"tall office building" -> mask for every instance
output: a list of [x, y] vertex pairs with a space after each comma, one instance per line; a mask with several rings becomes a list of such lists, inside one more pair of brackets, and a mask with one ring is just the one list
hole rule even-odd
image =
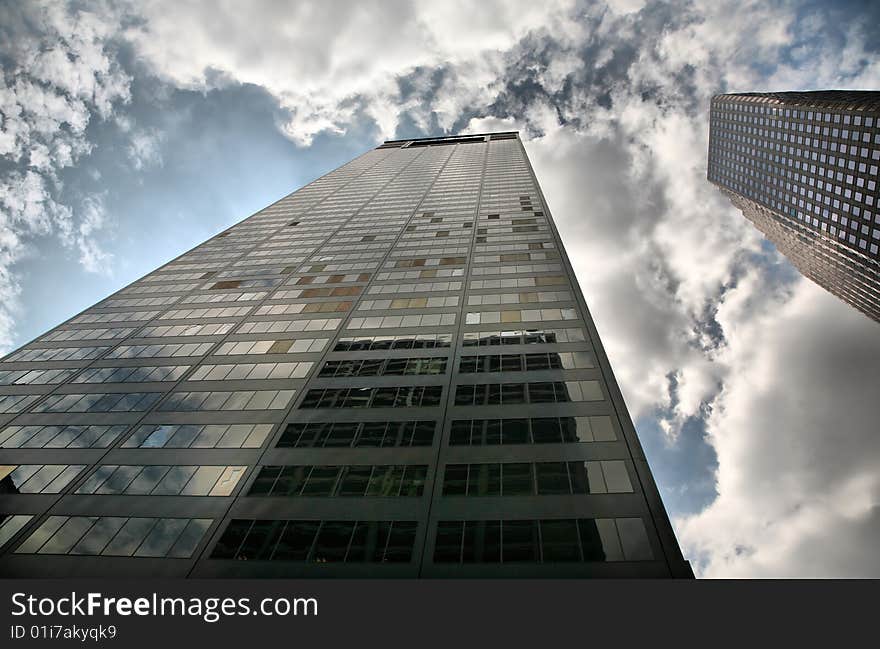
[[880, 92], [855, 91], [798, 92], [725, 94], [715, 96], [711, 103], [708, 179], [719, 187], [743, 213], [807, 277], [874, 320], [880, 321], [880, 198], [878, 170], [880, 163]]
[[690, 577], [598, 336], [517, 133], [510, 133], [386, 142], [212, 238], [3, 359], [0, 365], [0, 442], [4, 459], [0, 573], [8, 575], [69, 575], [462, 577], [511, 576]]

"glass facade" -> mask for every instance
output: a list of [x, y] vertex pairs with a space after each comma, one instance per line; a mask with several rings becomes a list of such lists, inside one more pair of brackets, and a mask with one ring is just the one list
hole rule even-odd
[[804, 92], [725, 94], [714, 97], [711, 104], [708, 176], [777, 247], [807, 277], [874, 320], [880, 321], [880, 179], [880, 92], [858, 91], [818, 91]]
[[0, 360], [0, 574], [34, 576], [95, 575], [226, 577], [266, 576], [439, 577], [690, 577], [613, 375], [521, 142], [514, 132], [388, 142], [272, 204]]

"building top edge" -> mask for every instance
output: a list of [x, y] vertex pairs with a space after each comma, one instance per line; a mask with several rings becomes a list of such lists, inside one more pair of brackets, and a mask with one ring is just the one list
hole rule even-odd
[[503, 139], [513, 139], [519, 137], [519, 131], [501, 131], [497, 132], [493, 132], [453, 135], [454, 136], [443, 136], [416, 138], [408, 138], [392, 140], [386, 140], [379, 146], [426, 142], [451, 143], [462, 141], [472, 142], [478, 139], [486, 140], [500, 136], [507, 136]]
[[711, 103], [722, 101], [732, 101], [745, 103], [784, 106], [794, 106], [825, 108], [832, 110], [880, 110], [880, 91], [864, 90], [815, 90], [807, 91], [722, 93], [714, 95]]

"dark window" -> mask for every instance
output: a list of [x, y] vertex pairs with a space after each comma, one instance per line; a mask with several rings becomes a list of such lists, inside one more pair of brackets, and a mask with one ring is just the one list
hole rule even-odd
[[373, 391], [372, 407], [394, 407], [397, 390], [396, 388], [379, 388]]
[[566, 463], [564, 462], [540, 462], [535, 465], [536, 472], [537, 490], [538, 494], [542, 495], [549, 494], [570, 494], [571, 490]]
[[339, 466], [314, 466], [309, 474], [306, 482], [301, 491], [301, 495], [306, 496], [329, 496], [333, 494], [335, 486], [340, 470]]
[[337, 493], [340, 496], [362, 496], [365, 494], [372, 470], [372, 466], [350, 466], [345, 468]]
[[384, 438], [387, 425], [387, 422], [369, 422], [363, 424], [358, 440], [356, 445], [360, 447], [377, 447], [381, 446]]
[[526, 356], [527, 370], [543, 370], [550, 369], [549, 356], [548, 354], [528, 354]]
[[464, 495], [467, 493], [468, 475], [468, 464], [450, 464], [446, 466], [443, 491], [444, 496]]
[[425, 386], [421, 405], [427, 407], [440, 405], [442, 390], [442, 386]]
[[504, 562], [535, 562], [538, 558], [538, 539], [536, 521], [528, 520], [503, 521], [502, 526], [503, 550], [502, 557]]
[[504, 405], [521, 404], [526, 402], [525, 395], [525, 384], [512, 383], [514, 384], [502, 384], [501, 390], [502, 392], [502, 402]]
[[344, 561], [356, 522], [348, 521], [324, 521], [320, 528], [313, 553], [313, 560], [320, 563], [329, 562], [339, 562]]
[[390, 422], [387, 427], [385, 436], [381, 445], [384, 447], [402, 446], [409, 445], [404, 439], [409, 439], [411, 426], [409, 422]]
[[259, 560], [265, 560], [270, 558], [283, 530], [284, 525], [283, 521], [256, 520], [236, 556], [237, 559]]
[[401, 486], [400, 495], [408, 497], [422, 497], [424, 490], [424, 486], [427, 474], [427, 465], [407, 465], [404, 470], [404, 474]]
[[356, 433], [358, 427], [358, 423], [336, 423], [328, 426], [327, 434], [323, 441], [323, 446], [328, 447], [347, 447], [351, 445]]
[[281, 472], [282, 466], [263, 466], [258, 474], [249, 491], [249, 495], [260, 495], [269, 494], [272, 490], [274, 484]]
[[502, 442], [502, 431], [501, 420], [494, 419], [496, 420], [485, 420], [485, 431], [484, 444], [489, 445], [500, 445]]
[[278, 447], [345, 447], [354, 445], [359, 447], [380, 446], [431, 446], [436, 422], [430, 421], [386, 422], [359, 423], [351, 422], [318, 422], [306, 424], [292, 423], [287, 425], [277, 444]]
[[382, 374], [383, 360], [381, 359], [364, 359], [357, 373], [358, 376], [374, 376]]
[[581, 559], [577, 525], [575, 520], [568, 519], [540, 521], [542, 559], [545, 562], [561, 562], [580, 561]]
[[248, 520], [232, 520], [227, 527], [211, 554], [211, 558], [228, 559], [234, 558], [237, 554], [239, 548], [246, 537], [254, 521]]
[[538, 418], [532, 420], [532, 434], [535, 443], [561, 443], [561, 438], [559, 420], [555, 418]]
[[414, 521], [284, 521], [266, 521], [232, 520], [212, 553], [212, 558], [223, 559], [233, 558], [255, 560], [305, 561], [309, 560], [317, 563], [370, 561], [405, 562], [411, 561], [417, 525]]
[[413, 434], [410, 442], [412, 446], [429, 446], [433, 444], [434, 432], [436, 425], [434, 421], [418, 421], [413, 423]]
[[462, 542], [464, 529], [464, 521], [438, 521], [435, 543], [434, 562], [439, 563], [459, 563], [461, 560]]
[[530, 402], [535, 403], [547, 403], [556, 401], [553, 387], [553, 383], [541, 382], [543, 383], [529, 383], [529, 394]]
[[602, 561], [606, 560], [606, 555], [603, 548], [601, 538], [595, 520], [591, 519], [578, 519], [578, 527], [583, 557], [584, 561]]
[[367, 408], [370, 404], [371, 390], [367, 388], [352, 388], [346, 391], [345, 399], [336, 403], [336, 407], [353, 408]]
[[528, 419], [507, 419], [502, 421], [502, 443], [507, 444], [523, 444], [528, 443], [529, 439], [528, 426]]
[[385, 562], [409, 562], [411, 561], [417, 526], [416, 522], [408, 521], [396, 521], [392, 523], [387, 545], [385, 549], [383, 560]]
[[460, 373], [474, 373], [478, 371], [478, 363], [480, 357], [474, 356], [465, 356], [461, 358], [460, 365]]
[[313, 444], [300, 443], [300, 439], [307, 428], [305, 424], [288, 424], [278, 441], [277, 446], [280, 447], [310, 446]]
[[568, 466], [571, 483], [572, 492], [575, 494], [586, 494], [590, 493], [589, 481], [587, 475], [586, 463], [581, 460], [576, 462], [569, 462]]
[[390, 529], [390, 522], [370, 522], [360, 521], [356, 525], [349, 547], [345, 562], [381, 561], [384, 554], [388, 533]]
[[[287, 466], [283, 467], [279, 477], [270, 493], [272, 495], [296, 495], [300, 493], [308, 475], [309, 466]], [[256, 495], [252, 490], [250, 495]]]
[[555, 382], [553, 383], [555, 390], [555, 402], [568, 402], [572, 400], [570, 397], [567, 386], [566, 386], [565, 382]]
[[501, 494], [501, 465], [496, 463], [490, 464], [474, 464], [470, 466], [468, 481], [467, 496], [496, 496]]
[[[451, 427], [449, 445], [467, 445], [471, 444], [471, 430], [472, 422], [469, 420], [461, 420], [457, 421], [453, 421]], [[458, 398], [458, 392], [456, 395], [456, 401]]]
[[399, 495], [404, 466], [387, 465], [374, 467], [367, 489], [367, 496], [388, 497], [393, 497]]
[[462, 561], [466, 563], [470, 562], [485, 563], [496, 563], [501, 561], [501, 521], [469, 521], [465, 522]]
[[390, 375], [402, 375], [405, 373], [408, 359], [404, 358], [399, 359], [392, 359], [387, 362], [386, 368], [384, 373]]
[[475, 396], [475, 391], [477, 386], [471, 385], [460, 385], [456, 387], [455, 405], [476, 405]]
[[534, 493], [534, 489], [532, 475], [532, 465], [528, 463], [506, 463], [502, 465], [502, 491], [503, 495], [507, 496], [530, 495]]
[[308, 558], [320, 523], [319, 521], [289, 521], [272, 558], [276, 560], [303, 561]]

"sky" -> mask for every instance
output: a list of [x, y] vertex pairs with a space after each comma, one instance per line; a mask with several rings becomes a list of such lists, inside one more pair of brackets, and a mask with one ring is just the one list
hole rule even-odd
[[707, 2], [447, 0], [440, 2], [357, 1], [353, 2], [199, 1], [0, 2], [0, 354], [14, 349], [223, 229], [387, 139], [519, 129], [611, 361], [685, 554], [699, 576], [715, 578], [880, 577], [880, 436], [875, 403], [880, 391], [880, 326], [800, 275], [706, 179], [709, 100], [717, 92], [880, 88], [880, 2], [804, 2], [721, 0]]

